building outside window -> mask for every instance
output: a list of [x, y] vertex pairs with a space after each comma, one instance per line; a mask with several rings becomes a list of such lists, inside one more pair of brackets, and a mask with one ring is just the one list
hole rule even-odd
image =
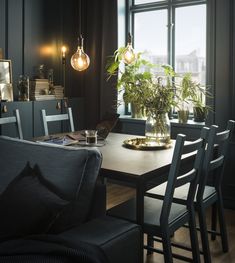
[[[187, 72], [191, 72], [194, 81], [199, 82], [204, 86], [206, 82], [206, 8], [206, 0], [169, 0], [165, 1], [157, 0], [127, 0], [126, 25], [127, 30], [133, 35], [133, 45], [136, 52], [144, 52], [144, 56], [149, 59], [152, 63], [159, 64], [170, 64], [180, 76]], [[162, 74], [157, 67], [156, 74]], [[189, 108], [192, 113], [192, 106]], [[180, 81], [176, 77], [175, 81]]]

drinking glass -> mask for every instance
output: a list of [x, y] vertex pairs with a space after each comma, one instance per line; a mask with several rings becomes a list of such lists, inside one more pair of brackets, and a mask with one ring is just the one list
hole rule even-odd
[[97, 144], [97, 130], [85, 130], [86, 142], [88, 144]]

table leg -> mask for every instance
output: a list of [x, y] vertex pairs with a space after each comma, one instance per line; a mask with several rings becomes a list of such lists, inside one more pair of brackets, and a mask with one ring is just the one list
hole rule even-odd
[[[137, 223], [142, 226], [143, 226], [144, 222], [144, 195], [145, 187], [143, 182], [139, 182], [136, 187], [136, 215]], [[144, 234], [142, 231], [142, 235], [141, 240], [142, 240], [141, 244], [141, 248], [140, 257], [141, 257], [140, 262], [142, 262], [144, 261], [144, 257], [143, 255], [144, 251], [143, 247], [144, 243]]]

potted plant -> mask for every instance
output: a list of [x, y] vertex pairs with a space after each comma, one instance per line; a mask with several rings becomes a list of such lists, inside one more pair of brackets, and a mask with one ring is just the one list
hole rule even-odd
[[179, 83], [175, 83], [176, 89], [176, 95], [177, 103], [176, 107], [178, 110], [178, 119], [180, 123], [187, 123], [189, 115], [189, 111], [188, 107], [195, 97], [195, 91], [197, 87], [197, 83], [196, 83], [192, 80], [192, 76], [191, 73], [185, 73], [182, 77], [181, 81]]
[[194, 93], [192, 97], [193, 108], [194, 120], [196, 122], [204, 122], [205, 120], [209, 110], [210, 110], [210, 106], [209, 106], [205, 104], [206, 98], [211, 97], [211, 95], [209, 91], [208, 90], [207, 86], [201, 86], [198, 82], [195, 86]]
[[151, 84], [152, 86], [153, 74], [151, 73], [151, 69], [156, 66], [146, 60], [142, 58], [142, 53], [137, 53], [134, 61], [130, 64], [126, 64], [123, 60], [123, 54], [126, 48], [122, 47], [114, 52], [113, 56], [110, 57], [108, 61], [107, 66], [108, 79], [114, 76], [118, 75], [117, 86], [119, 92], [123, 92], [123, 99], [126, 104], [130, 103], [132, 110], [132, 117], [143, 117], [144, 113], [144, 103], [143, 98], [146, 91]]
[[146, 138], [151, 141], [153, 140], [160, 145], [168, 144], [170, 140], [170, 124], [168, 114], [172, 107], [178, 105], [174, 98], [175, 94], [173, 85], [172, 84], [172, 78], [175, 74], [171, 66], [163, 65], [165, 76], [163, 77], [158, 77], [156, 82], [154, 82], [147, 88], [143, 98], [147, 113], [148, 117], [146, 121], [145, 132]]

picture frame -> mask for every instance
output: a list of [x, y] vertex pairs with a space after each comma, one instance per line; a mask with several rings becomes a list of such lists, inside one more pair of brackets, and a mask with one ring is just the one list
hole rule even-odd
[[8, 84], [12, 84], [12, 65], [11, 60], [0, 59], [0, 81], [1, 85], [3, 83]]
[[11, 60], [0, 59], [0, 101], [13, 101], [13, 93], [12, 76], [12, 65]]

